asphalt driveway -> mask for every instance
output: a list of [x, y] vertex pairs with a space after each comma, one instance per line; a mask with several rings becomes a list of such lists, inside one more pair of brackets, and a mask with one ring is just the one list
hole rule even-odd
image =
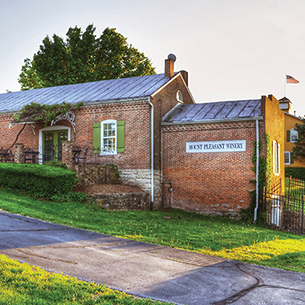
[[215, 304], [305, 304], [305, 274], [286, 271], [278, 269], [252, 265], [151, 244], [142, 243], [49, 223], [34, 219], [0, 211], [0, 254], [4, 254], [12, 258], [56, 272], [61, 272], [73, 276], [107, 285], [111, 287], [142, 296], [188, 305]]

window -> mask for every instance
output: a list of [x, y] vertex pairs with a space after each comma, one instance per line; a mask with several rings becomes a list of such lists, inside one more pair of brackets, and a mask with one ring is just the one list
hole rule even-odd
[[113, 120], [106, 120], [101, 123], [101, 154], [116, 154], [117, 130], [117, 121]]
[[287, 142], [291, 142], [293, 143], [297, 141], [298, 139], [298, 131], [296, 129], [292, 128], [293, 129], [287, 130]]
[[105, 120], [101, 122], [93, 124], [93, 153], [104, 155], [111, 155], [119, 153], [124, 151], [125, 140], [124, 139], [124, 121], [118, 121], [111, 119]]
[[296, 142], [298, 139], [298, 131], [294, 129], [291, 129], [290, 132], [290, 142]]
[[275, 175], [279, 175], [280, 173], [280, 145], [277, 141], [273, 141], [273, 172]]
[[179, 89], [176, 94], [176, 100], [181, 103], [183, 103], [183, 96], [181, 91]]
[[285, 151], [284, 154], [284, 159], [285, 165], [290, 165], [291, 164], [291, 160], [290, 159], [291, 155], [289, 151]]

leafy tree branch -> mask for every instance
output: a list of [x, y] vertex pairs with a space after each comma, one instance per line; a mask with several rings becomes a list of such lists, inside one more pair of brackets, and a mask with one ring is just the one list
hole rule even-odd
[[93, 25], [89, 25], [84, 32], [76, 26], [75, 28], [69, 28], [66, 34], [66, 40], [54, 34], [51, 39], [48, 35], [43, 40], [38, 51], [34, 54], [32, 62], [29, 58], [26, 58], [18, 80], [23, 90], [54, 86], [87, 82], [109, 79], [155, 74], [155, 70], [152, 66], [151, 62], [146, 56], [131, 45], [127, 43], [127, 38], [120, 34], [113, 28], [106, 28], [98, 38], [95, 34], [96, 29]]

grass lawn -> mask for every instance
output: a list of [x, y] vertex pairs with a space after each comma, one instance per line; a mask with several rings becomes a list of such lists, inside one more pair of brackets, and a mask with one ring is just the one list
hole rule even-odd
[[0, 189], [0, 208], [7, 211], [74, 227], [116, 236], [198, 252], [246, 262], [275, 267], [296, 271], [305, 272], [305, 238], [297, 235], [265, 229], [255, 225], [222, 217], [214, 217], [176, 210], [166, 211], [109, 211], [103, 210], [93, 205], [72, 202], [60, 203], [36, 199], [17, 192]]
[[171, 304], [169, 303], [163, 303], [146, 299], [138, 299], [121, 292], [110, 289], [104, 286], [86, 282], [67, 276], [60, 274], [55, 274], [45, 271], [38, 267], [34, 267], [8, 258], [4, 255], [0, 255], [0, 304], [7, 305], [12, 304], [16, 305], [29, 304], [39, 305], [58, 304], [72, 304], [89, 305], [93, 304], [112, 305], [152, 305]]

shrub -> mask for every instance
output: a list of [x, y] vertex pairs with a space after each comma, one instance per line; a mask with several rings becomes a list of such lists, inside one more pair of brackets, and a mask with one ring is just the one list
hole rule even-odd
[[285, 176], [288, 177], [292, 176], [290, 177], [297, 179], [305, 180], [305, 168], [303, 167], [286, 167], [285, 170]]
[[40, 197], [47, 199], [50, 199], [55, 196], [61, 196], [71, 192], [76, 181], [76, 173], [66, 169], [44, 165], [32, 164], [0, 163], [0, 186], [24, 191], [30, 195]]

